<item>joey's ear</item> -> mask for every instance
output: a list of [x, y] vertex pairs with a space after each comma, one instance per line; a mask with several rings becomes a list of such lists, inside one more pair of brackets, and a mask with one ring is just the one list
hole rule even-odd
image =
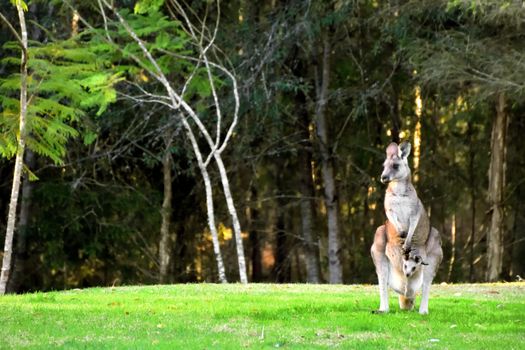
[[404, 141], [399, 145], [398, 154], [399, 158], [406, 159], [409, 155], [411, 150], [411, 146], [410, 142], [406, 141]]

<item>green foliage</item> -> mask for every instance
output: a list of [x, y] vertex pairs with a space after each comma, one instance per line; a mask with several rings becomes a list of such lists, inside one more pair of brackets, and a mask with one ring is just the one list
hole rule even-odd
[[24, 11], [28, 11], [28, 7], [25, 1], [21, 0], [10, 0], [11, 3], [15, 6], [20, 5]]
[[327, 349], [340, 348], [378, 349], [423, 348], [470, 349], [520, 349], [525, 340], [522, 323], [525, 310], [523, 283], [508, 284], [433, 286], [431, 290], [430, 314], [423, 316], [414, 311], [399, 311], [395, 293], [391, 293], [391, 313], [379, 315], [370, 312], [378, 307], [379, 299], [377, 288], [372, 286], [318, 286], [298, 284], [288, 285], [255, 284], [250, 286], [201, 284], [141, 287], [117, 287], [5, 296], [0, 299], [2, 327], [0, 331], [4, 346], [11, 348], [29, 347], [48, 348], [59, 346], [70, 348], [110, 348], [114, 349], [143, 348], [171, 349], [176, 348], [200, 349], [207, 348], [235, 349], [244, 348]]
[[93, 143], [96, 139], [97, 138], [97, 134], [94, 132], [90, 130], [89, 130], [83, 134], [83, 142], [85, 145], [89, 145]]
[[[143, 1], [136, 4], [134, 14], [124, 9], [120, 13], [127, 23], [140, 38], [157, 63], [164, 74], [169, 76], [174, 88], [180, 90], [188, 78], [192, 76], [185, 92], [185, 98], [190, 101], [196, 97], [200, 98], [196, 108], [201, 113], [207, 104], [206, 99], [211, 96], [211, 88], [207, 72], [202, 63], [197, 68], [194, 62], [185, 58], [199, 56], [188, 35], [183, 29], [179, 21], [171, 19], [158, 10], [164, 1], [152, 1]], [[153, 64], [145, 58], [140, 45], [135, 42], [127, 31], [117, 20], [109, 23], [108, 30], [98, 29], [88, 31], [83, 35], [93, 35], [89, 43], [99, 42], [101, 52], [109, 50], [113, 53], [110, 59], [114, 66], [115, 71], [122, 73], [129, 79], [139, 84], [146, 85], [151, 89], [156, 82], [147, 77], [147, 71], [157, 74]], [[225, 84], [221, 76], [213, 74], [213, 83], [218, 90]], [[111, 39], [112, 43], [107, 42], [108, 35]]]
[[505, 92], [515, 98], [521, 98], [525, 91], [525, 86], [522, 82], [525, 77], [525, 66], [521, 59], [525, 50], [524, 37], [521, 27], [525, 16], [525, 8], [515, 2], [458, 0], [425, 2], [418, 6], [405, 5], [400, 12], [400, 18], [390, 22], [386, 27], [391, 30], [399, 44], [399, 51], [413, 66], [418, 73], [416, 78], [426, 88], [432, 89], [438, 86], [446, 91], [453, 91], [459, 88], [475, 88], [480, 101], [484, 101], [488, 97], [500, 92]]
[[[93, 110], [98, 117], [107, 109], [108, 105], [116, 100], [115, 84], [121, 79], [119, 73], [111, 73], [108, 69], [108, 61], [104, 60], [88, 46], [84, 47], [77, 41], [72, 39], [67, 41], [49, 43], [44, 45], [33, 42], [29, 50], [28, 70], [28, 108], [26, 136], [27, 146], [37, 153], [50, 158], [57, 164], [62, 163], [62, 159], [65, 154], [67, 141], [72, 137], [76, 137], [79, 133], [75, 126], [81, 124], [81, 118]], [[1, 107], [0, 124], [0, 155], [9, 158], [16, 154], [17, 142], [19, 104], [16, 98], [19, 94], [20, 84], [20, 73], [13, 73], [0, 80], [0, 103]], [[8, 56], [1, 61], [16, 71], [16, 64], [20, 61], [12, 56]], [[12, 42], [3, 46], [13, 55], [19, 54]]]
[[[133, 14], [126, 10], [122, 10], [120, 14], [124, 17], [126, 21], [139, 37], [146, 38], [153, 34], [158, 34], [164, 31], [168, 32], [173, 29], [180, 29], [180, 22], [170, 19], [159, 11], [148, 11], [147, 13], [139, 14]], [[120, 26], [118, 28], [118, 34], [122, 37], [129, 37], [129, 35], [124, 27]], [[178, 34], [183, 34], [181, 30]]]
[[134, 7], [134, 13], [137, 14], [144, 14], [150, 12], [154, 12], [158, 11], [160, 7], [164, 4], [164, 0], [139, 0], [141, 1], [137, 1]]
[[[48, 173], [40, 174], [40, 180], [35, 186], [33, 197], [34, 203], [40, 203], [32, 211], [33, 222], [27, 229], [29, 256], [39, 256], [39, 266], [52, 278], [41, 281], [39, 289], [51, 289], [106, 284], [118, 279], [138, 282], [146, 278], [140, 272], [149, 267], [150, 261], [139, 247], [137, 239], [150, 239], [155, 236], [160, 220], [160, 213], [154, 209], [144, 210], [151, 201], [158, 201], [158, 193], [148, 188], [141, 179], [136, 179], [136, 186], [140, 182], [141, 193], [110, 184], [104, 187], [89, 187], [82, 183], [68, 167], [61, 167], [58, 172], [61, 177], [50, 178]], [[119, 269], [113, 269], [115, 264], [119, 265]], [[27, 271], [31, 275], [35, 272]], [[121, 174], [113, 174], [117, 177]]]

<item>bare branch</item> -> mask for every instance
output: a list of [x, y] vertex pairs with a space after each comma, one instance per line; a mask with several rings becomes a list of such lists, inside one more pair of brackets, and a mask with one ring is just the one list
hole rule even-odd
[[3, 14], [4, 13], [0, 12], [0, 17], [6, 24], [15, 37], [18, 42], [21, 46], [23, 48], [24, 48], [23, 44], [22, 39], [19, 34], [15, 29], [11, 23], [9, 21]]
[[155, 59], [142, 41], [135, 32], [118, 12], [114, 8], [110, 7], [106, 0], [98, 0], [103, 2], [108, 8], [112, 9], [113, 13], [115, 14], [126, 31], [139, 46], [147, 59], [154, 67], [158, 74], [152, 72], [153, 76], [160, 82], [161, 82], [166, 89], [173, 105], [172, 108], [175, 109], [182, 107], [185, 111], [192, 119], [196, 124], [212, 150], [212, 154], [215, 147], [214, 143], [208, 131], [193, 109], [177, 94], [171, 85]]
[[[233, 131], [238, 121], [238, 114], [240, 106], [240, 100], [238, 92], [238, 87], [237, 80], [233, 74], [233, 73], [223, 66], [213, 62], [209, 61], [208, 62], [209, 65], [220, 70], [228, 76], [232, 82], [233, 86], [233, 90], [235, 102], [234, 114], [232, 123], [229, 128], [221, 146], [216, 150], [219, 154], [223, 152], [227, 145], [227, 144], [233, 133]], [[177, 54], [166, 50], [161, 50], [161, 51], [174, 57], [180, 58], [192, 61], [198, 62], [198, 59], [193, 57], [182, 55]], [[210, 155], [205, 163], [208, 163], [213, 154]]]
[[[173, 0], [176, 8], [182, 16], [185, 21], [194, 40], [198, 42], [198, 46], [200, 51], [200, 55], [199, 60], [203, 58], [206, 68], [209, 82], [214, 100], [217, 119], [217, 127], [215, 145], [216, 149], [220, 143], [221, 127], [221, 111], [220, 104], [211, 72], [209, 61], [207, 56], [207, 52], [213, 45], [218, 31], [220, 19], [220, 0], [217, 0], [217, 14], [216, 21], [212, 37], [209, 40], [208, 44], [204, 47], [202, 46], [204, 36], [206, 21], [202, 21], [202, 27], [200, 39], [197, 38], [192, 23], [181, 5], [177, 1]], [[213, 148], [211, 154], [216, 150]]]
[[[213, 243], [219, 269], [219, 278], [222, 282], [226, 282], [218, 241], [214, 218], [212, 189], [207, 167], [209, 159], [214, 158], [219, 169], [221, 182], [222, 182], [224, 193], [234, 228], [236, 238], [239, 269], [241, 283], [247, 283], [246, 267], [240, 225], [239, 221], [232, 197], [227, 174], [225, 167], [219, 152], [217, 151], [218, 145], [214, 143], [208, 131], [193, 109], [174, 89], [161, 69], [156, 60], [141, 39], [120, 14], [105, 0], [98, 0], [103, 2], [107, 8], [111, 9], [114, 14], [129, 35], [139, 46], [147, 60], [152, 64], [155, 70], [153, 75], [165, 88], [171, 101], [171, 108], [176, 110], [192, 146], [205, 184], [208, 212], [209, 227], [212, 232]], [[208, 144], [211, 150], [206, 163], [203, 160], [202, 153], [199, 147], [194, 133], [188, 121], [187, 116], [196, 124], [200, 132]], [[235, 111], [235, 116], [227, 136], [229, 138], [237, 121], [237, 115], [238, 107], [237, 105]], [[228, 72], [233, 79], [234, 83], [236, 102], [238, 102], [237, 90], [237, 85], [234, 77]], [[210, 78], [211, 76], [210, 67], [208, 62], [207, 69]], [[216, 108], [220, 109], [217, 97]], [[204, 50], [200, 44], [201, 53]], [[212, 46], [210, 42], [208, 49]], [[226, 143], [222, 144], [225, 148]], [[193, 32], [192, 25], [190, 27]], [[187, 115], [183, 114], [183, 110]]]
[[98, 3], [100, 11], [101, 14], [103, 18], [105, 31], [108, 42], [114, 44], [114, 43], [109, 33], [108, 26], [107, 18], [102, 4], [99, 0]]

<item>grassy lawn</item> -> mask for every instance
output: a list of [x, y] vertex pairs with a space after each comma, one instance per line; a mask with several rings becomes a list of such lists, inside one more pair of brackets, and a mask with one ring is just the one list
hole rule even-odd
[[525, 349], [525, 283], [457, 285], [434, 286], [431, 291], [430, 314], [423, 317], [416, 312], [399, 311], [396, 295], [390, 294], [391, 313], [379, 315], [370, 313], [380, 304], [376, 286], [281, 285], [258, 284], [248, 285], [212, 285], [208, 284], [109, 288], [98, 288], [0, 297], [0, 348], [53, 348], [133, 349], [154, 348], [177, 349], [299, 348], [400, 349]]

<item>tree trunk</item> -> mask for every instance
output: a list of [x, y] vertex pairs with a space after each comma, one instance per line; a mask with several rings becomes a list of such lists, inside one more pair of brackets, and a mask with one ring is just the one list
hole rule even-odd
[[230, 188], [229, 182], [226, 170], [223, 163], [221, 155], [219, 153], [215, 153], [214, 157], [216, 161], [219, 171], [225, 197], [229, 213], [232, 221], [235, 237], [236, 246], [240, 279], [240, 282], [244, 284], [248, 283], [246, 268], [244, 249], [240, 224], [237, 213], [234, 203]]
[[[276, 232], [276, 260], [274, 268], [275, 282], [282, 283], [290, 282], [291, 268], [291, 254], [289, 241], [286, 229], [286, 222], [287, 210], [285, 201], [280, 197], [277, 201], [277, 218], [275, 226]], [[281, 174], [278, 178], [278, 183], [279, 193], [282, 194], [283, 184], [283, 177]]]
[[451, 256], [449, 261], [449, 265], [447, 277], [447, 282], [451, 283], [450, 282], [452, 275], [452, 274], [454, 267], [456, 252], [456, 216], [455, 211], [452, 215], [451, 222]]
[[307, 280], [308, 283], [320, 283], [320, 268], [319, 249], [315, 232], [313, 228], [314, 216], [313, 205], [312, 203], [314, 195], [313, 190], [313, 185], [311, 177], [311, 160], [309, 156], [305, 154], [304, 170], [300, 185], [301, 195], [301, 201], [300, 205], [301, 215], [301, 221], [304, 251], [306, 264]]
[[[518, 200], [515, 206], [514, 213], [514, 217], [513, 224], [508, 242], [504, 244], [505, 253], [505, 257], [503, 263], [503, 277], [507, 280], [512, 280], [514, 273], [513, 267], [514, 259], [514, 247], [517, 243], [517, 233], [520, 229], [518, 225], [521, 201]], [[517, 198], [521, 198], [520, 184], [516, 193]]]
[[474, 251], [476, 235], [476, 171], [474, 166], [475, 164], [475, 156], [476, 152], [473, 145], [473, 129], [472, 122], [468, 122], [468, 141], [470, 146], [469, 165], [470, 192], [471, 208], [471, 230], [470, 239], [469, 274], [469, 280], [472, 284], [475, 278], [474, 257]]
[[[33, 182], [29, 180], [29, 175], [25, 174], [22, 186], [22, 192], [18, 225], [16, 240], [16, 250], [14, 258], [12, 277], [10, 279], [8, 283], [7, 289], [9, 293], [15, 293], [19, 291], [25, 276], [25, 266], [27, 259], [27, 234], [30, 216], [30, 211], [32, 200]], [[34, 153], [30, 150], [26, 150], [25, 155], [25, 164], [30, 169], [34, 169]]]
[[12, 255], [13, 238], [15, 229], [17, 205], [21, 179], [25, 146], [25, 142], [27, 107], [27, 51], [28, 45], [26, 24], [23, 10], [21, 5], [18, 1], [16, 7], [17, 7], [21, 31], [21, 43], [22, 47], [21, 64], [20, 108], [19, 133], [18, 146], [16, 155], [13, 179], [8, 216], [1, 274], [0, 277], [0, 295], [5, 295], [7, 286], [10, 275]]
[[[306, 270], [306, 282], [315, 284], [320, 283], [320, 267], [319, 246], [317, 240], [317, 235], [314, 231], [314, 214], [313, 201], [315, 196], [312, 176], [313, 172], [312, 165], [312, 154], [313, 150], [311, 130], [311, 121], [308, 113], [306, 96], [300, 89], [296, 96], [296, 109], [300, 117], [299, 126], [301, 132], [302, 146], [299, 151], [299, 175], [299, 189], [301, 196], [300, 204], [301, 220], [302, 243], [305, 260]], [[304, 66], [300, 63], [295, 65], [294, 74], [298, 76], [304, 72]]]
[[172, 259], [171, 257], [172, 265], [173, 281], [176, 283], [184, 283], [188, 281], [186, 266], [187, 266], [187, 262], [186, 257], [191, 254], [186, 254], [188, 250], [187, 236], [186, 234], [185, 222], [181, 222], [177, 227], [175, 238], [174, 248], [172, 251]]
[[419, 180], [419, 168], [421, 152], [421, 129], [422, 109], [421, 88], [418, 86], [416, 86], [415, 91], [415, 108], [416, 122], [414, 131], [413, 148], [413, 160], [412, 179], [413, 183], [417, 183]]
[[317, 90], [316, 117], [316, 132], [321, 154], [321, 171], [323, 180], [328, 229], [328, 249], [329, 271], [329, 282], [332, 284], [342, 283], [342, 266], [339, 254], [340, 253], [338, 200], [335, 176], [334, 171], [334, 162], [329, 145], [328, 127], [326, 117], [326, 107], [328, 100], [328, 94], [330, 74], [330, 56], [331, 48], [328, 33], [323, 33], [323, 46], [321, 75], [318, 79]]
[[308, 125], [306, 125], [304, 135], [307, 142], [307, 146], [303, 148], [301, 160], [302, 169], [300, 171], [300, 185], [301, 199], [300, 204], [302, 236], [306, 266], [307, 280], [308, 283], [320, 283], [320, 270], [319, 247], [317, 243], [317, 236], [314, 231], [313, 225], [314, 219], [313, 200], [314, 196], [314, 192], [312, 176], [312, 162], [311, 145], [309, 140]]
[[[312, 175], [313, 146], [312, 141], [315, 137], [312, 132], [311, 124], [311, 120], [308, 109], [308, 101], [306, 95], [300, 88], [295, 95], [295, 107], [299, 118], [297, 127], [299, 128], [301, 137], [301, 148], [299, 149], [298, 166], [298, 174], [299, 190], [301, 198], [300, 201], [302, 248], [306, 267], [306, 282], [316, 284], [321, 282], [319, 247], [317, 234], [314, 231], [315, 214], [313, 201], [315, 196]], [[303, 76], [306, 69], [304, 61], [299, 57], [301, 49], [298, 44], [288, 64], [292, 67], [292, 72], [294, 76]]]
[[[252, 271], [251, 272], [251, 282], [261, 282], [262, 278], [262, 267], [261, 242], [257, 228], [256, 223], [258, 219], [258, 210], [254, 208], [252, 204], [249, 204], [247, 211], [247, 218], [249, 230], [249, 238], [251, 250], [251, 254], [250, 255]], [[250, 192], [249, 202], [253, 204], [257, 196], [256, 188], [252, 186]]]
[[488, 264], [486, 277], [487, 281], [495, 281], [499, 280], [502, 272], [503, 250], [504, 222], [504, 204], [503, 204], [505, 185], [506, 151], [507, 148], [506, 143], [508, 120], [507, 113], [505, 109], [505, 97], [501, 92], [496, 103], [496, 116], [493, 126], [491, 140], [491, 157], [489, 171], [489, 177], [488, 198], [492, 214], [490, 227], [487, 237], [487, 260]]
[[78, 35], [79, 23], [80, 18], [79, 13], [76, 9], [73, 11], [71, 23], [71, 37]]
[[159, 274], [159, 279], [160, 283], [168, 283], [170, 260], [172, 248], [172, 242], [173, 242], [170, 231], [171, 227], [172, 201], [172, 156], [170, 150], [171, 142], [168, 142], [162, 162], [163, 168], [163, 173], [164, 195], [161, 211], [162, 221], [160, 231], [159, 256], [159, 265], [160, 269]]
[[206, 199], [207, 204], [208, 220], [208, 225], [211, 233], [214, 252], [217, 264], [219, 280], [222, 283], [227, 283], [222, 255], [220, 251], [220, 244], [218, 236], [217, 227], [215, 222], [214, 213], [213, 196], [211, 183], [208, 172], [206, 168], [202, 167], [201, 169], [201, 173], [203, 177], [205, 185]]
[[399, 136], [401, 128], [401, 121], [399, 109], [399, 98], [395, 92], [395, 95], [391, 98], [392, 104], [392, 106], [390, 112], [392, 124], [391, 134], [391, 138], [392, 142], [395, 142], [399, 144], [401, 140]]
[[208, 171], [205, 165], [195, 136], [185, 116], [181, 113], [179, 117], [186, 131], [186, 134], [190, 140], [197, 162], [200, 171], [204, 181], [206, 197], [208, 224], [212, 238], [212, 243], [217, 264], [219, 281], [222, 283], [227, 283], [224, 265], [220, 249], [220, 243], [218, 237], [217, 227], [215, 222], [213, 198], [213, 192]]
[[206, 168], [202, 167], [201, 169], [201, 173], [203, 177], [205, 185], [206, 199], [207, 204], [208, 220], [208, 225], [211, 233], [214, 252], [217, 264], [219, 280], [222, 283], [227, 283], [222, 255], [220, 251], [220, 243], [218, 237], [217, 227], [215, 221], [214, 214], [214, 210], [212, 188], [210, 178]]

